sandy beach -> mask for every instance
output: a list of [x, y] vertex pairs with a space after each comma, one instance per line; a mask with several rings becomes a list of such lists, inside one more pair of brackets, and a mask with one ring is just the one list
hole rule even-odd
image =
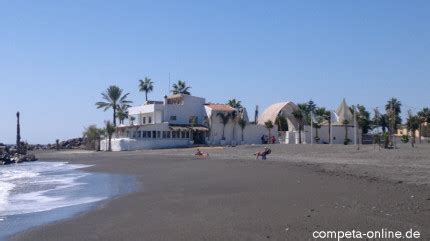
[[36, 228], [15, 236], [10, 240], [149, 240], [153, 241], [162, 240], [313, 240], [312, 232], [317, 230], [338, 231], [358, 230], [365, 231], [386, 229], [403, 232], [412, 229], [420, 232], [423, 241], [430, 239], [430, 145], [420, 145], [414, 149], [405, 145], [396, 150], [379, 150], [373, 146], [362, 146], [358, 152], [354, 146], [304, 145], [271, 145], [273, 152], [267, 161], [256, 160], [252, 153], [261, 150], [263, 146], [245, 146], [230, 148], [202, 148], [201, 150], [210, 153], [210, 157], [193, 157], [194, 149], [173, 149], [107, 153], [103, 152], [59, 152], [51, 151], [37, 153], [38, 159], [46, 161], [67, 161], [71, 163], [93, 164], [85, 171], [132, 175], [138, 180], [138, 191], [104, 202], [95, 209], [72, 218]]

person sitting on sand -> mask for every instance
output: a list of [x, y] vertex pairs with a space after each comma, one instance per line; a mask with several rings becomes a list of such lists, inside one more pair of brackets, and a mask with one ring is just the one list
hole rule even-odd
[[201, 152], [198, 148], [195, 154], [197, 156], [209, 156], [209, 153], [207, 153]]
[[256, 159], [259, 159], [260, 155], [262, 158], [262, 160], [266, 160], [267, 158], [267, 154], [268, 156], [271, 152], [271, 149], [267, 147], [266, 148], [265, 146], [264, 151], [258, 152], [255, 154], [253, 155], [256, 155]]

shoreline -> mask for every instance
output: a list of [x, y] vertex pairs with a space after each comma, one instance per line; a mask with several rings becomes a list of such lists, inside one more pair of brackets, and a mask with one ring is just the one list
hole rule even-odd
[[[135, 192], [106, 201], [89, 211], [65, 220], [41, 226], [14, 236], [9, 240], [55, 240], [62, 236], [61, 240], [133, 240], [137, 237], [147, 240], [259, 240], [263, 239], [282, 240], [293, 238], [297, 240], [309, 239], [311, 230], [348, 230], [352, 229], [373, 230], [388, 228], [392, 230], [412, 228], [429, 237], [430, 202], [429, 187], [426, 179], [414, 178], [420, 182], [413, 183], [413, 178], [407, 178], [411, 170], [397, 173], [398, 178], [393, 178], [389, 173], [395, 173], [396, 167], [382, 172], [367, 164], [363, 154], [372, 152], [366, 149], [355, 154], [349, 149], [338, 158], [352, 154], [351, 163], [332, 160], [329, 164], [323, 161], [341, 147], [297, 147], [273, 146], [273, 155], [266, 161], [257, 161], [250, 154], [263, 146], [248, 146], [222, 149], [218, 148], [207, 149], [212, 155], [208, 158], [192, 156], [194, 149], [171, 149], [112, 153], [80, 152], [46, 152], [37, 154], [44, 160], [58, 160], [84, 164], [96, 164], [84, 170], [90, 172], [103, 172], [136, 176], [137, 188]], [[375, 163], [385, 169], [383, 160]], [[424, 156], [430, 148], [422, 147]], [[420, 158], [417, 152], [416, 162], [421, 164]], [[319, 156], [315, 160], [312, 150]], [[279, 150], [286, 150], [286, 156]], [[304, 155], [301, 150], [308, 150]]]

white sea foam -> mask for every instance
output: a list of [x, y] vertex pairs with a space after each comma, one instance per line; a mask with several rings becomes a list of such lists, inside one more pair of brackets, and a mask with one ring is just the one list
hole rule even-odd
[[80, 186], [87, 184], [79, 180], [90, 174], [77, 171], [75, 169], [85, 168], [90, 166], [84, 165], [68, 164], [64, 162], [34, 162], [0, 167], [0, 221], [3, 221], [6, 216], [20, 214], [25, 214], [46, 211], [58, 208], [94, 202], [104, 199], [104, 197], [97, 197], [81, 195], [73, 195], [73, 192], [78, 193]]

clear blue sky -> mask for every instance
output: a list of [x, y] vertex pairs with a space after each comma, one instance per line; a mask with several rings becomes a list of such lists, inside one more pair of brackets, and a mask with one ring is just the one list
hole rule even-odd
[[85, 126], [92, 124], [102, 125], [112, 114], [96, 109], [94, 103], [100, 99], [100, 93], [111, 84], [118, 85], [128, 92], [135, 103], [141, 104], [145, 96], [137, 90], [138, 79], [148, 76], [155, 81], [155, 90], [150, 99], [161, 99], [168, 89], [168, 76], [170, 71], [172, 80], [182, 79], [192, 86], [192, 94], [206, 98], [209, 102], [223, 102], [234, 97], [240, 99], [252, 114], [256, 104], [263, 108], [274, 102], [289, 100], [303, 102], [312, 99], [319, 105], [332, 109], [336, 108], [344, 96], [349, 104], [362, 103], [369, 109], [384, 105], [387, 99], [393, 96], [398, 97], [404, 105], [403, 111], [430, 106], [430, 1], [382, 1], [229, 1], [98, 1], [94, 0], [46, 1], [0, 0], [0, 101], [1, 105], [0, 128], [0, 142], [13, 143], [15, 139], [15, 113], [18, 109], [22, 114], [22, 137], [32, 143], [46, 143], [61, 139], [80, 136]]

